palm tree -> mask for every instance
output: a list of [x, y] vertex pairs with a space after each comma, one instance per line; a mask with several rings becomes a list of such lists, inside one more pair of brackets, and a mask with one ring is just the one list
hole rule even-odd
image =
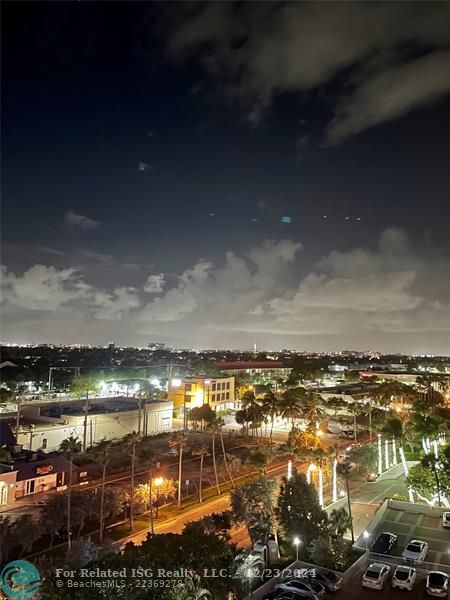
[[181, 496], [182, 474], [182, 466], [183, 450], [186, 445], [186, 435], [183, 433], [178, 433], [172, 437], [169, 441], [169, 446], [177, 450], [179, 456], [178, 479], [178, 486], [177, 503], [178, 509], [181, 505]]
[[278, 400], [274, 393], [271, 391], [265, 395], [262, 406], [262, 411], [265, 417], [270, 418], [271, 424], [269, 441], [272, 446], [273, 431], [275, 417], [278, 415]]
[[344, 536], [347, 530], [352, 528], [352, 522], [350, 516], [345, 509], [341, 508], [342, 509], [333, 509], [329, 516], [329, 522], [331, 529], [337, 536], [342, 537]]
[[0, 447], [0, 463], [10, 463], [11, 461], [11, 455], [9, 451], [6, 448]]
[[284, 392], [282, 396], [281, 400], [279, 404], [279, 413], [282, 418], [287, 420], [291, 419], [291, 427], [293, 431], [294, 427], [295, 419], [301, 418], [302, 414], [302, 408], [300, 403], [300, 399], [299, 395], [298, 388], [294, 389], [289, 389]]
[[347, 498], [348, 508], [348, 512], [351, 525], [350, 524], [352, 544], [354, 541], [354, 532], [352, 515], [350, 494], [349, 481], [351, 470], [351, 464], [347, 461], [340, 463], [338, 463], [337, 468], [337, 473], [344, 478], [346, 486]]
[[218, 496], [221, 493], [218, 475], [216, 459], [215, 446], [215, 438], [217, 431], [217, 426], [215, 420], [209, 424], [208, 428], [211, 432], [212, 436], [212, 449], [213, 467], [215, 476], [215, 480], [217, 492]]
[[135, 473], [136, 451], [136, 445], [139, 440], [140, 442], [140, 436], [134, 431], [123, 438], [122, 444], [124, 449], [131, 457], [131, 467], [130, 490], [130, 519], [129, 530], [132, 531], [134, 523], [134, 483]]
[[102, 466], [102, 481], [101, 488], [100, 511], [100, 528], [99, 539], [100, 543], [103, 543], [104, 531], [104, 503], [105, 489], [106, 469], [110, 459], [111, 442], [105, 440], [98, 443], [94, 448], [94, 458], [96, 462]]
[[75, 437], [71, 436], [61, 442], [59, 449], [60, 453], [69, 461], [69, 476], [68, 481], [67, 504], [67, 525], [68, 547], [69, 552], [72, 548], [71, 515], [71, 506], [72, 486], [73, 464], [73, 458], [75, 454], [81, 451], [81, 442]]
[[323, 418], [324, 414], [323, 405], [323, 401], [320, 395], [314, 392], [311, 392], [305, 389], [299, 388], [301, 391], [302, 389], [300, 398], [302, 414], [303, 418], [307, 421], [310, 426], [314, 426], [319, 421]]
[[146, 464], [149, 471], [149, 502], [150, 524], [151, 534], [154, 534], [154, 526], [153, 503], [153, 474], [156, 467], [156, 456], [154, 451], [150, 447], [142, 450], [139, 454], [139, 459], [141, 462]]
[[83, 396], [85, 393], [83, 436], [83, 452], [85, 452], [87, 448], [87, 429], [89, 405], [89, 392], [97, 392], [100, 386], [100, 383], [98, 379], [90, 375], [80, 375], [73, 380], [70, 388], [70, 392], [79, 397]]
[[199, 503], [202, 503], [203, 500], [202, 495], [202, 488], [203, 470], [204, 458], [209, 455], [207, 445], [202, 445], [197, 447], [192, 450], [192, 456], [200, 456], [200, 467], [199, 480], [198, 493]]
[[220, 437], [222, 450], [224, 461], [225, 466], [233, 489], [235, 488], [234, 480], [233, 479], [227, 458], [224, 441], [223, 432], [223, 427], [226, 423], [222, 417], [216, 417], [214, 423], [219, 433]]

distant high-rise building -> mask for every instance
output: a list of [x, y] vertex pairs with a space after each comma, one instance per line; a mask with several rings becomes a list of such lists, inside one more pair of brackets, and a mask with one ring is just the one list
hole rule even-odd
[[110, 351], [115, 350], [116, 346], [116, 345], [114, 341], [110, 341], [108, 345], [108, 348]]

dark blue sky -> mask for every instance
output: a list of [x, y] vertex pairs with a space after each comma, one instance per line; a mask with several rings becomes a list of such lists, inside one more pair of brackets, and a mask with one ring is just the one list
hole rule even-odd
[[[241, 256], [270, 238], [276, 243], [285, 238], [303, 244], [301, 259], [292, 266], [297, 278], [310, 272], [316, 262], [333, 251], [347, 252], [360, 246], [375, 251], [381, 232], [387, 228], [402, 229], [416, 247], [414, 254], [449, 252], [448, 224], [450, 220], [450, 100], [446, 93], [330, 146], [324, 145], [324, 133], [336, 110], [337, 99], [355, 77], [353, 64], [313, 85], [273, 92], [270, 105], [256, 127], [246, 120], [247, 99], [233, 98], [220, 85], [229, 77], [204, 66], [210, 47], [193, 51], [187, 44], [183, 56], [174, 58], [167, 49], [177, 32], [178, 11], [187, 9], [179, 4], [67, 2], [3, 3], [3, 231], [3, 263], [17, 276], [34, 265], [81, 268], [85, 282], [109, 289], [115, 286], [139, 286], [150, 272], [165, 273], [168, 283], [201, 258], [217, 263], [229, 249]], [[109, 256], [109, 261], [136, 265], [123, 271], [97, 269], [95, 255]], [[98, 223], [90, 229], [66, 221], [69, 210]], [[281, 223], [282, 216], [291, 216], [291, 223]]]

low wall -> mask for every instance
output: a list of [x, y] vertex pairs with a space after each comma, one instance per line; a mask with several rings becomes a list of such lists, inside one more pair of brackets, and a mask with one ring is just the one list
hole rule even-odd
[[444, 512], [448, 511], [448, 509], [444, 507], [432, 507], [422, 504], [415, 504], [408, 502], [393, 500], [388, 500], [388, 508], [396, 510], [400, 510], [416, 514], [422, 514], [437, 517], [441, 517]]
[[[386, 511], [389, 507], [390, 500], [385, 500], [375, 514], [368, 527], [367, 531], [369, 535], [373, 533], [385, 515]], [[366, 541], [364, 537], [362, 532], [353, 545], [353, 548], [361, 550], [366, 550]]]

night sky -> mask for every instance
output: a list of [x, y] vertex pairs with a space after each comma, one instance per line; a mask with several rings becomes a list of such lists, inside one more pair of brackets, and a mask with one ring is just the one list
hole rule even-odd
[[140, 344], [158, 340], [177, 347], [253, 347], [327, 351], [348, 348], [400, 352], [450, 353], [450, 4], [429, 2], [333, 3], [136, 3], [82, 2], [3, 2], [2, 7], [2, 186], [3, 342], [97, 343]]

